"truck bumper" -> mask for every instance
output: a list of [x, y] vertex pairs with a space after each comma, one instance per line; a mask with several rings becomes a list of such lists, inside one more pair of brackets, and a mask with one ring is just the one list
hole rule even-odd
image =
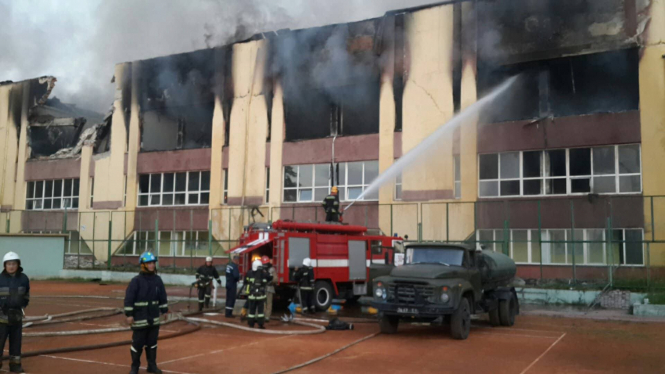
[[436, 318], [440, 316], [453, 314], [455, 310], [454, 307], [434, 304], [417, 305], [409, 304], [399, 304], [376, 302], [372, 301], [371, 306], [377, 309], [380, 314], [394, 316], [398, 316], [406, 318]]

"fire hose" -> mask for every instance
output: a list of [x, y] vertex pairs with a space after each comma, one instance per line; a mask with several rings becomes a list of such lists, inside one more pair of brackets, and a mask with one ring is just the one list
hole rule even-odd
[[277, 335], [307, 335], [318, 334], [326, 332], [325, 327], [306, 322], [298, 321], [296, 320], [290, 322], [294, 324], [314, 328], [314, 330], [304, 330], [289, 331], [277, 330], [257, 329], [233, 323], [224, 322], [198, 318], [184, 317], [184, 321], [228, 327], [250, 332]]

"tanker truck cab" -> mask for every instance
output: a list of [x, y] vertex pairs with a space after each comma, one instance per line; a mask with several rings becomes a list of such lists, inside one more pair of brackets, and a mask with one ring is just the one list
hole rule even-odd
[[440, 243], [411, 243], [406, 245], [404, 265], [393, 268], [389, 275], [376, 278], [373, 282], [373, 295], [372, 306], [378, 310], [380, 327], [383, 333], [396, 333], [400, 321], [417, 322], [428, 322], [436, 325], [446, 323], [450, 324], [452, 337], [458, 339], [466, 339], [470, 331], [470, 315], [478, 313], [489, 313], [492, 326], [512, 326], [520, 308], [514, 288], [509, 286], [515, 276], [516, 268], [514, 262], [507, 256], [493, 251], [476, 249], [476, 245]]

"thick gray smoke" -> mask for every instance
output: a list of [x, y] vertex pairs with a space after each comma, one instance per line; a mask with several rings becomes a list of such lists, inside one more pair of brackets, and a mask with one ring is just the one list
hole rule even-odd
[[112, 103], [115, 88], [110, 83], [115, 63], [144, 59], [221, 45], [248, 37], [257, 32], [287, 28], [294, 29], [361, 20], [380, 16], [389, 10], [437, 2], [432, 0], [205, 0], [187, 2], [176, 0], [53, 0], [46, 2], [0, 0], [0, 81], [10, 80], [17, 81], [44, 75], [54, 75], [59, 79], [54, 95], [67, 102], [104, 113]]

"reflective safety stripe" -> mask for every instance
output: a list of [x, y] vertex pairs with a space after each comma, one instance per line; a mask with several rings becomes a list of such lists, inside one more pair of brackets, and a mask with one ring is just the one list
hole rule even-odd
[[251, 314], [248, 314], [247, 317], [250, 318], [255, 318], [255, 315]]
[[127, 311], [133, 311], [134, 308], [132, 307], [124, 307], [124, 310]]
[[231, 310], [233, 310], [233, 307], [226, 307], [226, 309]]
[[136, 307], [140, 307], [147, 306], [150, 304], [147, 302], [135, 302], [134, 305]]
[[209, 295], [205, 295], [205, 298], [209, 299], [211, 296]]
[[149, 348], [153, 349], [156, 349], [157, 348], [157, 344], [151, 347]]
[[132, 346], [130, 346], [131, 351], [138, 353], [138, 351]]
[[167, 308], [168, 306], [168, 304], [164, 304], [159, 306], [161, 308]]
[[311, 290], [314, 288], [310, 287], [300, 287], [301, 290]]
[[263, 318], [266, 316], [263, 314], [258, 314], [257, 318], [258, 317], [259, 318]]
[[204, 303], [204, 300], [198, 300], [199, 303]]

